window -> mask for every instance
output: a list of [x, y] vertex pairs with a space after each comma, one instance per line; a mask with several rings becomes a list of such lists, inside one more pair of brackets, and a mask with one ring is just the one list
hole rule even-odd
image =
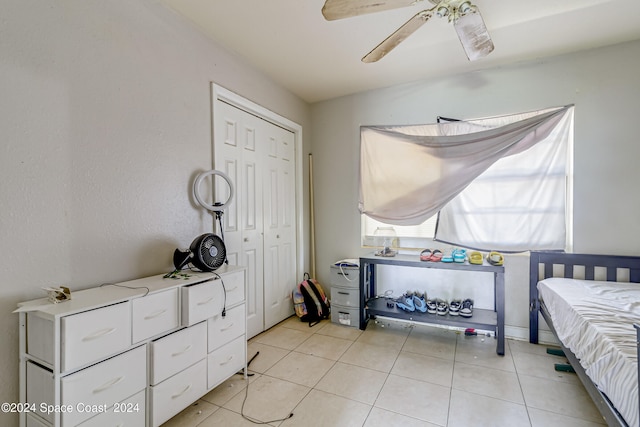
[[[416, 126], [373, 129], [382, 133], [372, 137], [367, 128], [362, 129], [361, 168], [365, 173], [361, 178], [361, 196], [362, 228], [363, 244], [377, 246], [374, 236], [378, 227], [394, 227], [400, 247], [419, 248], [429, 247], [429, 238], [434, 236], [439, 241], [471, 248], [517, 252], [532, 249], [569, 249], [571, 244], [572, 172], [573, 106], [503, 117], [449, 123], [444, 128], [440, 125], [426, 125], [436, 128], [424, 130]], [[409, 162], [410, 167], [400, 169], [400, 178], [381, 167], [390, 156], [383, 151], [387, 148], [395, 153], [414, 153]], [[384, 183], [378, 179], [372, 189], [379, 192], [371, 199], [382, 205], [383, 209], [372, 208], [373, 215], [367, 215], [366, 173], [382, 170]], [[404, 225], [415, 216], [416, 209], [422, 209], [423, 219], [416, 225]], [[415, 185], [421, 176], [435, 173], [437, 177], [430, 182]], [[457, 177], [474, 167], [480, 172], [471, 176]], [[444, 202], [427, 208], [422, 206], [440, 197]], [[396, 180], [393, 192], [384, 186], [389, 182]], [[411, 184], [401, 184], [405, 174], [411, 178]], [[386, 192], [394, 197], [386, 201], [379, 196]], [[412, 199], [416, 201], [412, 211], [406, 209]], [[455, 140], [449, 145], [451, 138], [441, 134], [455, 135]], [[458, 155], [463, 159], [454, 159], [451, 166], [448, 161]], [[502, 136], [515, 131], [513, 138]], [[367, 144], [374, 140], [374, 150]], [[371, 167], [363, 162], [372, 162], [376, 167]], [[458, 171], [447, 176], [449, 170]], [[452, 154], [451, 146], [458, 151]], [[434, 233], [437, 218], [438, 230]], [[407, 194], [400, 194], [408, 187]], [[395, 204], [406, 210], [396, 209]], [[417, 175], [410, 169], [418, 169]], [[378, 157], [381, 151], [382, 163]]]
[[419, 225], [411, 226], [406, 226], [390, 225], [373, 219], [365, 215], [361, 215], [362, 225], [363, 246], [382, 246], [381, 240], [376, 237], [380, 228], [392, 227], [397, 237], [396, 241], [394, 246], [405, 248], [424, 248], [430, 246], [429, 242], [434, 238], [437, 219], [437, 215], [433, 216]]

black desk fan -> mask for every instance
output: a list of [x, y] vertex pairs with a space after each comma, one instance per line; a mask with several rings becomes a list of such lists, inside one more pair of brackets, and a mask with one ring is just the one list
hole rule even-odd
[[[226, 249], [223, 238], [223, 223], [222, 218], [224, 210], [228, 207], [232, 200], [234, 195], [234, 187], [232, 182], [228, 175], [220, 171], [214, 170], [209, 170], [198, 175], [193, 186], [194, 195], [199, 204], [214, 215], [219, 225], [219, 228], [222, 238], [213, 233], [205, 233], [195, 238], [187, 250], [175, 249], [173, 257], [173, 262], [176, 269], [172, 274], [174, 274], [190, 263], [196, 268], [202, 271], [212, 272], [227, 262]], [[200, 187], [203, 180], [207, 177], [217, 175], [225, 180], [229, 188], [229, 194], [227, 199], [224, 203], [218, 202], [211, 204], [207, 203], [200, 195]]]

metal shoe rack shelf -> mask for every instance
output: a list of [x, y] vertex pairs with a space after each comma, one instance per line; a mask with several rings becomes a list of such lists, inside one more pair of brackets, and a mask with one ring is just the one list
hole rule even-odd
[[[359, 327], [362, 331], [366, 328], [368, 320], [377, 316], [381, 316], [406, 320], [418, 323], [426, 323], [465, 328], [473, 328], [488, 331], [494, 331], [497, 342], [497, 355], [504, 355], [504, 311], [505, 299], [504, 266], [495, 266], [485, 263], [481, 265], [475, 265], [466, 263], [423, 262], [417, 256], [399, 255], [392, 257], [371, 256], [360, 257], [360, 273], [359, 277], [360, 295], [360, 316]], [[385, 298], [374, 299], [367, 302], [371, 297], [376, 295], [376, 265], [387, 265], [462, 271], [469, 271], [492, 274], [494, 279], [494, 310], [474, 308], [472, 318], [465, 318], [460, 316], [440, 315], [417, 312], [407, 312], [396, 307], [388, 307]]]

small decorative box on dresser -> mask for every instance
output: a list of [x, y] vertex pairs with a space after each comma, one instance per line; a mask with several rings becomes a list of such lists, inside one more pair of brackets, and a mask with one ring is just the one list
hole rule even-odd
[[360, 291], [359, 289], [359, 267], [355, 266], [332, 265], [330, 271], [331, 299], [331, 319], [333, 323], [354, 327], [359, 327], [359, 322]]
[[237, 266], [224, 266], [213, 273], [186, 272], [187, 277], [165, 278], [161, 275], [73, 292], [71, 300], [56, 304], [40, 299], [19, 304], [20, 352], [20, 401], [26, 403], [26, 410], [20, 414], [20, 427], [120, 426], [157, 427], [234, 374], [246, 368], [245, 269]]

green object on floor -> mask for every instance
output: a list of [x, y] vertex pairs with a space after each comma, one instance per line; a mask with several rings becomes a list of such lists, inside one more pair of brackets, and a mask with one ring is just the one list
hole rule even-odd
[[556, 371], [562, 372], [575, 373], [575, 371], [570, 364], [555, 364], [554, 366]]
[[560, 356], [564, 357], [565, 356], [564, 352], [560, 349], [554, 348], [547, 348], [546, 353], [552, 355]]

